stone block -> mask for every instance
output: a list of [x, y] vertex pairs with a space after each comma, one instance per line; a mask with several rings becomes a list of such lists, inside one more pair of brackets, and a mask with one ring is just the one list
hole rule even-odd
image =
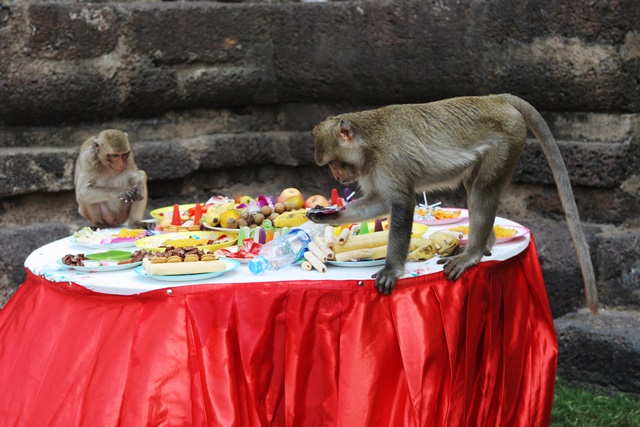
[[[557, 318], [565, 314], [576, 310], [585, 307], [584, 284], [577, 257], [568, 229], [567, 225], [564, 221], [521, 219], [513, 219], [530, 229], [534, 237], [545, 282], [553, 317]], [[583, 223], [582, 227], [588, 244], [593, 248], [597, 233], [601, 230], [598, 226]], [[595, 269], [597, 267], [594, 254], [592, 249], [592, 260]], [[598, 273], [596, 269], [596, 278]]]
[[[636, 218], [640, 208], [640, 196], [631, 194], [619, 188], [610, 189], [579, 187], [573, 187], [573, 192], [580, 215], [582, 221], [607, 224], [622, 224]], [[548, 217], [560, 218], [564, 217], [564, 212], [560, 203], [558, 192], [555, 185], [538, 187], [526, 196], [524, 203], [528, 212]]]
[[232, 169], [265, 165], [286, 165], [293, 166], [313, 164], [313, 142], [310, 135], [284, 132], [267, 132], [261, 133], [225, 134], [204, 136], [188, 140], [176, 141], [148, 142], [136, 145], [136, 160], [138, 167], [146, 171], [151, 180], [170, 180], [184, 177], [198, 170]]
[[558, 375], [567, 380], [587, 384], [594, 384], [628, 393], [640, 394], [640, 312], [636, 310], [601, 310], [597, 318], [587, 310], [582, 310], [564, 316], [554, 321], [559, 344], [558, 365]]
[[[425, 102], [452, 96], [508, 92], [523, 96], [539, 109], [590, 111], [595, 104], [601, 110], [637, 111], [640, 106], [640, 90], [635, 77], [640, 70], [635, 55], [620, 52], [634, 52], [633, 21], [624, 16], [620, 23], [598, 18], [592, 25], [593, 7], [582, 3], [578, 6], [564, 2], [540, 5], [530, 1], [513, 8], [501, 2], [439, 3], [411, 1], [407, 2], [391, 2], [333, 3], [315, 7], [282, 8], [274, 18], [280, 31], [274, 34], [274, 69], [277, 76], [287, 76], [287, 79], [275, 79], [280, 101], [292, 102], [303, 97], [319, 102], [343, 102], [346, 93], [352, 103], [370, 103]], [[517, 31], [521, 22], [530, 22], [530, 10], [535, 10], [539, 20], [525, 32]], [[630, 1], [616, 5], [637, 17], [636, 7]], [[607, 32], [604, 37], [597, 36], [594, 27]], [[565, 13], [566, 9], [581, 9], [574, 14]], [[571, 24], [571, 37], [563, 28]], [[555, 11], [550, 16], [546, 9]]]
[[38, 191], [57, 191], [73, 189], [73, 181], [74, 165], [77, 154], [77, 149], [55, 148], [11, 148], [0, 150], [0, 170], [4, 171], [0, 177], [0, 197]]
[[640, 306], [640, 229], [615, 229], [605, 231], [598, 235], [594, 243], [599, 281], [599, 291], [603, 303], [609, 306], [627, 306], [631, 305]]
[[183, 94], [179, 103], [182, 108], [202, 108], [220, 106], [241, 106], [254, 104], [264, 79], [268, 79], [263, 69], [256, 67], [242, 66], [244, 67], [215, 67], [199, 68], [185, 77], [181, 83], [183, 88]]
[[273, 28], [272, 15], [277, 12], [278, 7], [267, 7], [259, 5], [224, 5], [212, 3], [190, 3], [175, 2], [161, 5], [145, 3], [135, 4], [129, 8], [131, 16], [132, 48], [133, 54], [147, 56], [153, 59], [155, 65], [195, 64], [200, 65], [215, 64], [219, 66], [259, 64], [269, 61], [271, 53], [271, 42], [270, 35]]
[[179, 83], [176, 74], [176, 70], [169, 67], [163, 67], [151, 68], [141, 67], [141, 69], [133, 71], [128, 80], [128, 86], [127, 95], [122, 108], [124, 114], [136, 117], [150, 117], [160, 115], [176, 107], [176, 101], [179, 97]]
[[[626, 142], [618, 143], [587, 143], [563, 141], [559, 143], [561, 153], [573, 185], [579, 185], [598, 188], [616, 188], [626, 179], [630, 145]], [[540, 143], [536, 140], [528, 140], [514, 173], [514, 181], [524, 183], [555, 184], [547, 159], [542, 151]]]
[[47, 224], [32, 224], [18, 227], [12, 226], [3, 226], [0, 230], [0, 241], [7, 250], [5, 255], [0, 260], [0, 287], [6, 289], [15, 289], [25, 280], [26, 276], [24, 268], [24, 262], [30, 253], [42, 246], [48, 243], [71, 235], [74, 230], [66, 224], [56, 223], [51, 223]]
[[34, 57], [61, 60], [75, 60], [99, 57], [111, 53], [115, 48], [121, 31], [120, 27], [122, 19], [112, 5], [97, 5], [93, 4], [75, 5], [49, 4], [33, 4], [28, 7], [29, 21], [32, 31], [28, 44], [30, 52]]
[[99, 70], [88, 72], [76, 69], [73, 73], [54, 73], [26, 66], [14, 74], [6, 74], [0, 77], [0, 97], [3, 101], [0, 105], [0, 120], [10, 125], [54, 125], [68, 120], [79, 121], [101, 120], [107, 117], [115, 117], [120, 108], [119, 89], [116, 81], [103, 77]]

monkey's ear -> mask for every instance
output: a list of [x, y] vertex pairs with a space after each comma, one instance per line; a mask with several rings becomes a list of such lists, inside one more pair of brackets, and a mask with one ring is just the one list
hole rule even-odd
[[341, 139], [345, 142], [351, 142], [355, 136], [355, 130], [352, 124], [349, 122], [345, 120], [341, 119], [339, 125], [339, 132]]
[[101, 150], [100, 149], [99, 138], [95, 137], [92, 140], [94, 144], [97, 151]]

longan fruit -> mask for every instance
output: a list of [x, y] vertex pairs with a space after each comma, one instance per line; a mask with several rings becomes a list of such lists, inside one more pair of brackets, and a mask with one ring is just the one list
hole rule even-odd
[[267, 217], [272, 213], [273, 209], [268, 205], [263, 205], [261, 209], [261, 213], [266, 217]]
[[249, 225], [249, 222], [243, 217], [244, 218], [240, 218], [237, 222], [239, 227], [245, 227]]
[[291, 211], [293, 208], [293, 204], [289, 202], [284, 202], [284, 207], [285, 211]]
[[283, 203], [278, 202], [278, 203], [275, 204], [274, 207], [275, 212], [279, 214], [283, 213], [285, 211], [285, 207]]
[[274, 212], [271, 213], [271, 215], [269, 215], [268, 219], [272, 221], [274, 221], [280, 214], [274, 211]]
[[257, 225], [260, 225], [263, 221], [265, 218], [265, 216], [261, 213], [257, 213], [253, 215], [253, 223]]

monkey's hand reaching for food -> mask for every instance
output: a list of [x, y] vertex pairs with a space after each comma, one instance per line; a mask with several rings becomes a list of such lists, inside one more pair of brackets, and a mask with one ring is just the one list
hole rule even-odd
[[315, 223], [326, 224], [339, 224], [340, 212], [336, 211], [327, 213], [325, 212], [310, 210], [306, 215], [307, 219]]
[[127, 189], [120, 194], [119, 199], [126, 203], [131, 203], [137, 201], [142, 200], [143, 197], [138, 186], [136, 186]]

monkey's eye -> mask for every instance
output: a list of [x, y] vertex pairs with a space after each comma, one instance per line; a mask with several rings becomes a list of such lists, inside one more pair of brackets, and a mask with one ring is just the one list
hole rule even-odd
[[118, 154], [108, 154], [107, 157], [109, 161], [112, 161], [117, 159], [120, 158], [125, 162], [126, 162], [130, 154], [130, 150], [129, 152]]

